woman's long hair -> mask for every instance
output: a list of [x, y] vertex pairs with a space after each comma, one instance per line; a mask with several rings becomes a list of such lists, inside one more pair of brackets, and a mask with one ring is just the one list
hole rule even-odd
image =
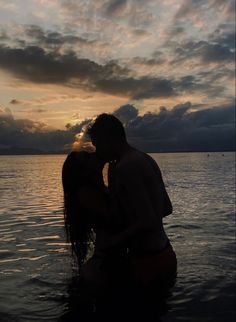
[[64, 195], [64, 215], [65, 229], [68, 243], [70, 242], [72, 251], [72, 255], [76, 255], [78, 261], [79, 269], [80, 269], [88, 254], [89, 245], [91, 245], [94, 241], [94, 234], [92, 229], [92, 225], [89, 221], [90, 216], [88, 210], [81, 206], [79, 198], [78, 190], [83, 184], [87, 184], [88, 176], [88, 172], [86, 169], [86, 159], [89, 153], [85, 151], [78, 152], [71, 152], [67, 157], [63, 165], [62, 174], [62, 180]]

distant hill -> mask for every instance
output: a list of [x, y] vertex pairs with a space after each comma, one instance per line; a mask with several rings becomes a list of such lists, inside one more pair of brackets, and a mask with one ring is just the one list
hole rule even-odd
[[46, 151], [34, 148], [29, 148], [15, 147], [12, 147], [8, 148], [0, 148], [0, 155], [35, 155], [52, 154], [66, 154], [69, 152], [67, 151]]
[[[34, 148], [12, 147], [8, 147], [10, 148], [0, 148], [0, 155], [44, 155], [67, 154], [71, 151], [69, 150], [66, 151], [64, 150], [50, 151], [42, 150]], [[234, 151], [236, 150], [224, 149], [220, 150], [216, 150], [212, 149], [212, 150], [207, 149], [203, 149], [201, 150], [170, 150], [162, 151], [164, 150], [149, 151], [145, 151], [143, 152], [150, 153], [175, 153], [194, 152], [227, 152]]]

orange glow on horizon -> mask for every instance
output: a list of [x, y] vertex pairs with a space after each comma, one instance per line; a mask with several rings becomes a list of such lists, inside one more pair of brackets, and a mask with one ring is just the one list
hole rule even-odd
[[72, 151], [77, 151], [84, 150], [90, 152], [95, 152], [95, 148], [92, 144], [88, 139], [84, 132], [83, 131], [75, 135], [75, 141], [73, 142], [71, 147]]

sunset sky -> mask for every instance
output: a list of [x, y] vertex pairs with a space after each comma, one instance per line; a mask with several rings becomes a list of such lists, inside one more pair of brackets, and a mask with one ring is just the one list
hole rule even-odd
[[[71, 0], [0, 0], [0, 148], [13, 146], [36, 147], [43, 149], [60, 149], [70, 142], [86, 121], [103, 112], [115, 113], [123, 121], [131, 141], [145, 150], [173, 150], [226, 149], [232, 149], [234, 145], [235, 91], [234, 59], [235, 55], [234, 32], [235, 28], [234, 15], [234, 0]], [[218, 146], [213, 147], [212, 143], [218, 141]]]

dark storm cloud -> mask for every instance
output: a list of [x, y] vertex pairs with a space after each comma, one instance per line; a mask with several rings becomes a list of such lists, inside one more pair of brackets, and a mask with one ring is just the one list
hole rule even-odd
[[74, 44], [82, 45], [87, 45], [92, 44], [96, 42], [95, 40], [90, 40], [85, 38], [70, 34], [71, 35], [66, 35], [58, 32], [46, 31], [45, 31], [41, 28], [38, 26], [34, 25], [30, 25], [25, 27], [25, 35], [29, 37], [34, 43], [41, 47], [44, 46], [48, 47], [53, 46], [57, 47], [66, 44], [76, 45]]
[[120, 13], [126, 6], [128, 2], [127, 0], [110, 0], [105, 6], [104, 10], [106, 15], [116, 15]]
[[165, 62], [165, 60], [160, 54], [159, 57], [151, 58], [142, 57], [138, 57], [138, 56], [133, 58], [131, 61], [131, 63], [142, 65], [145, 65], [151, 67], [161, 65]]
[[[129, 142], [136, 147], [147, 152], [170, 151], [216, 151], [235, 150], [235, 106], [233, 105], [218, 107], [191, 112], [192, 106], [190, 102], [174, 106], [170, 111], [166, 107], [161, 107], [159, 112], [149, 112], [140, 116], [137, 109], [131, 104], [123, 105], [112, 113], [119, 118], [124, 124]], [[75, 134], [81, 132], [92, 120], [86, 119], [73, 126], [67, 123], [65, 131], [59, 130], [45, 130], [45, 124], [26, 119], [15, 120], [9, 109], [0, 109], [0, 146], [36, 147], [43, 150], [62, 150], [67, 146], [73, 144]]]
[[168, 110], [163, 106], [159, 113], [149, 113], [132, 120], [126, 127], [126, 131], [131, 143], [141, 149], [148, 151], [194, 151], [235, 150], [235, 106], [231, 106], [217, 107], [195, 112], [189, 112], [192, 103], [188, 103], [177, 105], [172, 110]]
[[65, 146], [73, 142], [74, 134], [72, 131], [52, 130], [46, 130], [47, 125], [41, 122], [37, 122], [27, 119], [14, 119], [10, 109], [0, 109], [0, 146], [11, 147], [30, 148], [34, 148], [41, 149], [47, 151], [64, 150]]
[[155, 20], [154, 16], [150, 10], [148, 2], [153, 2], [148, 0], [145, 1], [141, 0], [109, 0], [104, 3], [101, 11], [102, 15], [104, 15], [106, 19], [111, 19], [122, 20], [126, 23], [124, 24], [130, 26], [133, 28], [145, 29], [147, 27], [153, 24]]
[[212, 70], [198, 72], [197, 76], [204, 79], [209, 83], [212, 82], [212, 84], [215, 80], [219, 80], [226, 77], [229, 79], [234, 80], [235, 78], [235, 71], [234, 69], [230, 69], [223, 66], [223, 67]]
[[108, 64], [104, 66], [98, 64], [88, 59], [83, 59], [77, 58], [75, 54], [71, 53], [63, 55], [53, 52], [48, 53], [40, 47], [34, 46], [27, 47], [23, 49], [6, 47], [0, 46], [0, 68], [10, 71], [18, 76], [35, 82], [58, 83], [63, 83], [68, 81], [72, 78], [77, 78], [83, 81], [88, 80], [95, 80], [99, 77], [104, 77], [106, 78], [110, 75], [112, 75], [115, 69], [120, 71], [123, 70], [114, 64]]
[[192, 89], [196, 90], [196, 87], [198, 87], [196, 78], [194, 76], [190, 75], [186, 76], [185, 76], [180, 79], [179, 84], [182, 90], [192, 90]]
[[224, 94], [224, 93], [227, 88], [223, 85], [225, 84], [220, 85], [216, 84], [216, 80], [222, 77], [228, 76], [228, 73], [225, 71], [217, 71], [212, 70], [208, 72], [201, 72], [195, 75], [196, 76], [190, 75], [189, 75], [182, 77], [174, 82], [174, 88], [175, 86], [177, 92], [180, 93], [186, 93], [190, 94], [197, 93], [206, 94], [208, 98], [210, 97], [214, 98], [219, 97], [219, 96]]
[[138, 116], [138, 109], [134, 107], [134, 106], [130, 104], [127, 104], [122, 106], [113, 112], [113, 116], [114, 114], [125, 126], [129, 122], [134, 119]]
[[35, 38], [40, 40], [44, 39], [45, 35], [45, 31], [44, 33], [43, 29], [36, 25], [29, 25], [25, 27], [25, 32], [26, 36], [30, 36], [28, 37], [32, 38], [36, 39]]
[[[174, 63], [178, 63], [187, 60], [198, 59], [202, 64], [217, 63], [227, 63], [234, 62], [235, 58], [235, 36], [234, 25], [229, 19], [229, 22], [224, 24], [219, 25], [213, 33], [208, 35], [208, 40], [196, 41], [191, 41], [183, 43], [168, 43], [173, 48], [175, 56]], [[192, 1], [186, 1], [184, 7], [189, 8], [189, 10], [200, 10], [197, 8], [198, 4], [196, 1], [192, 8], [191, 4]], [[225, 5], [224, 2], [218, 1], [217, 5]], [[199, 7], [201, 7], [201, 2]]]
[[104, 79], [97, 82], [97, 87], [102, 91], [115, 95], [121, 95], [129, 97], [133, 99], [141, 99], [159, 97], [167, 97], [171, 96], [175, 94], [172, 83], [170, 80], [146, 77], [136, 78], [114, 78], [108, 80]]
[[176, 48], [175, 53], [176, 57], [172, 63], [179, 63], [184, 61], [187, 60], [199, 58], [203, 64], [208, 64], [212, 62], [218, 63], [229, 62], [234, 62], [234, 53], [230, 48], [225, 45], [224, 46], [220, 44], [211, 43], [204, 41], [200, 41], [198, 42], [189, 42]]
[[88, 59], [79, 58], [73, 53], [61, 55], [56, 52], [47, 52], [40, 47], [34, 46], [23, 48], [13, 48], [0, 46], [0, 68], [4, 69], [13, 73], [17, 76], [37, 83], [63, 83], [72, 86], [71, 79], [78, 86], [83, 86], [84, 89], [95, 91], [99, 91], [110, 94], [119, 95], [123, 95], [133, 99], [139, 99], [155, 97], [166, 97], [174, 95], [174, 91], [171, 80], [148, 77], [134, 78], [128, 76], [130, 72], [127, 68], [123, 68], [114, 61], [111, 61], [104, 65], [100, 65]]
[[[0, 133], [1, 139], [2, 141], [5, 136], [9, 135], [9, 140], [11, 140], [10, 136], [15, 133], [23, 133], [27, 132], [30, 133], [39, 132], [43, 130], [45, 126], [45, 124], [41, 122], [35, 122], [31, 120], [27, 119], [20, 119], [16, 120], [13, 116], [10, 109], [6, 108], [0, 110]], [[3, 142], [0, 143], [3, 144]]]
[[[146, 113], [142, 116], [138, 115], [138, 110], [132, 105], [128, 104], [122, 106], [112, 113], [123, 122], [127, 135], [128, 140], [131, 144], [140, 149], [147, 152], [190, 151], [218, 151], [235, 150], [235, 107], [232, 105], [211, 108], [194, 112], [191, 112], [192, 104], [188, 102], [174, 106], [171, 110], [161, 107], [159, 112], [154, 113], [150, 112]], [[77, 126], [78, 133], [82, 130], [83, 126], [88, 124], [90, 120], [85, 120]]]
[[219, 28], [211, 35], [209, 37], [211, 41], [220, 45], [223, 47], [227, 48], [230, 50], [234, 51], [235, 49], [235, 37], [234, 26], [232, 26], [232, 30], [224, 30], [225, 28], [225, 26], [219, 26]]
[[85, 119], [74, 125], [71, 125], [69, 122], [66, 126], [67, 129], [71, 131], [71, 132], [75, 134], [80, 133], [85, 129], [87, 125], [89, 125], [92, 121], [92, 119], [88, 118]]
[[219, 44], [208, 44], [210, 43], [206, 44], [200, 48], [199, 52], [202, 56], [202, 62], [208, 64], [206, 63], [213, 62], [233, 62], [234, 60], [234, 53], [228, 48]]

